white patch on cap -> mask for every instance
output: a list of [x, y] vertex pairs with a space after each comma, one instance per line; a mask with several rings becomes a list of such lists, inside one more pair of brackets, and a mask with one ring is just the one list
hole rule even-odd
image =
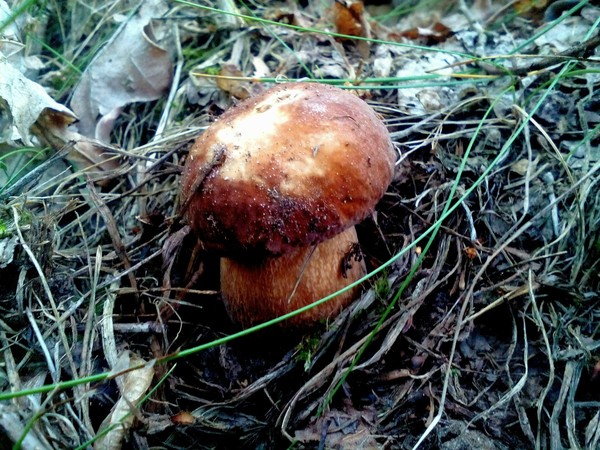
[[[326, 175], [318, 150], [315, 155], [314, 149], [330, 142], [334, 137], [320, 134], [302, 137], [306, 142], [292, 142], [290, 147], [272, 148], [273, 142], [286, 141], [279, 135], [289, 129], [288, 122], [292, 123], [299, 119], [290, 117], [289, 112], [295, 110], [294, 106], [287, 107], [308, 96], [303, 90], [288, 89], [274, 93], [266, 98], [244, 113], [236, 116], [230, 123], [223, 122], [220, 129], [215, 135], [216, 141], [224, 145], [229, 149], [226, 160], [221, 169], [221, 177], [231, 181], [245, 181], [266, 186], [270, 166], [277, 156], [286, 153], [287, 158], [278, 158], [277, 167], [287, 174], [286, 179], [279, 187], [282, 193], [289, 194], [307, 189], [307, 180]], [[326, 108], [320, 103], [306, 102], [316, 114], [322, 115]], [[258, 173], [254, 169], [259, 165], [265, 174]]]

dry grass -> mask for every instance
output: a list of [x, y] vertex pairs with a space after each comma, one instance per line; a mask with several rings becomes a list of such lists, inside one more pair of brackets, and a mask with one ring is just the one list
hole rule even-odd
[[[401, 156], [394, 183], [378, 207], [377, 214], [357, 228], [371, 270], [362, 298], [333, 322], [303, 336], [273, 327], [240, 334], [219, 301], [215, 259], [201, 251], [176, 212], [179, 173], [191, 141], [233, 100], [212, 78], [191, 75], [228, 62], [249, 76], [265, 63], [271, 77], [305, 78], [308, 70], [315, 75], [359, 80], [379, 77], [373, 66], [391, 60], [393, 74], [414, 59], [436, 58], [422, 48], [370, 43], [371, 61], [364, 65], [354, 43], [340, 43], [325, 35], [173, 4], [165, 19], [177, 27], [181, 47], [171, 93], [151, 104], [131, 104], [114, 127], [118, 173], [104, 172], [104, 186], [54, 159], [42, 174], [24, 175], [20, 190], [2, 198], [3, 240], [15, 239], [14, 260], [0, 270], [0, 428], [7, 439], [24, 448], [76, 448], [92, 441], [135, 372], [122, 373], [132, 366], [150, 368], [154, 390], [131, 401], [131, 428], [127, 428], [125, 448], [599, 448], [600, 378], [598, 61], [592, 51], [522, 76], [516, 68], [528, 67], [529, 59], [493, 60], [515, 76], [457, 57], [466, 71], [491, 77], [417, 81], [441, 106], [433, 111], [401, 103], [402, 89], [375, 88], [379, 81], [358, 90], [384, 118]], [[95, 51], [116, 29], [111, 20], [116, 12], [129, 13], [131, 5], [101, 2], [92, 9], [80, 4], [73, 11], [60, 11], [58, 4], [48, 3], [48, 15], [61, 18], [59, 29], [49, 30], [49, 37], [62, 40], [60, 59], [46, 52], [48, 68], [37, 81], [49, 87], [78, 75], [65, 62]], [[276, 21], [294, 20], [308, 28], [325, 28], [321, 4], [298, 9], [258, 1], [246, 13]], [[532, 35], [534, 18], [516, 15], [503, 25], [516, 38]], [[488, 36], [501, 41], [505, 35], [497, 17], [494, 23], [475, 22], [469, 33], [477, 35], [477, 23], [487, 25]], [[58, 100], [67, 100], [72, 83], [55, 91]], [[249, 80], [244, 81], [245, 92], [260, 88]], [[388, 85], [406, 86], [410, 82], [389, 80]], [[446, 40], [428, 45], [441, 50]]]

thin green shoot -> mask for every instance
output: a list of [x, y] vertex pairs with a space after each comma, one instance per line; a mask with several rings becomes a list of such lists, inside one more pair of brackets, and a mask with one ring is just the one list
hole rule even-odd
[[[529, 120], [541, 106], [553, 90], [562, 76], [570, 70], [571, 63], [567, 63], [553, 80], [552, 84], [528, 113], [527, 118], [521, 122], [515, 131], [503, 146], [498, 155], [486, 170], [482, 176], [486, 176], [490, 173], [492, 168], [503, 158], [517, 138], [529, 124]], [[447, 370], [445, 377], [439, 404], [438, 413], [431, 422], [416, 444], [414, 448], [418, 448], [435, 427], [441, 419], [444, 409], [451, 370]], [[465, 315], [468, 302], [463, 302], [458, 318], [458, 322], [455, 328], [453, 343], [450, 352], [448, 363], [450, 368], [455, 356], [458, 337], [464, 324], [463, 319]], [[570, 188], [573, 190], [587, 179], [587, 177], [582, 177]], [[564, 196], [568, 194], [570, 190], [555, 199], [553, 203], [561, 201]], [[551, 203], [535, 215], [542, 214], [546, 209], [551, 208]], [[527, 228], [535, 216], [525, 224], [519, 225]], [[508, 233], [515, 230], [510, 229]]]
[[[349, 375], [357, 365], [365, 351], [370, 345], [392, 311], [417, 272], [429, 251], [443, 223], [444, 222], [438, 219], [430, 229], [430, 236], [416, 261], [386, 309], [379, 319], [368, 338], [355, 355], [351, 363], [338, 382], [326, 397], [317, 414], [321, 415], [325, 409], [333, 399], [335, 395], [343, 385]], [[451, 207], [451, 200], [456, 194], [464, 171], [467, 166], [469, 156], [483, 128], [487, 118], [493, 111], [496, 104], [502, 97], [501, 95], [495, 98], [484, 114], [472, 136], [465, 152], [448, 196], [449, 201], [447, 201], [441, 215], [442, 218], [448, 217]], [[483, 173], [471, 188], [471, 190], [483, 183], [487, 174]], [[500, 160], [500, 154], [496, 159], [487, 169], [488, 174]], [[457, 206], [467, 198], [464, 196], [454, 205]], [[513, 88], [508, 87], [505, 91]]]
[[0, 179], [4, 182], [0, 187], [0, 195], [4, 192], [35, 164], [37, 159], [44, 154], [44, 150], [33, 147], [23, 147], [12, 149], [0, 157], [0, 172], [2, 172]]
[[0, 36], [4, 30], [13, 23], [33, 5], [37, 3], [37, 0], [25, 0], [17, 7], [12, 12], [0, 25]]

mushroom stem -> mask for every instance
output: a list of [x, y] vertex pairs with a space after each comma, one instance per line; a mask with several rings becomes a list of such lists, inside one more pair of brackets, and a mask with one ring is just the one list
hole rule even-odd
[[[338, 235], [315, 246], [301, 248], [296, 251], [276, 257], [268, 257], [257, 262], [250, 262], [237, 259], [221, 258], [221, 285], [222, 295], [231, 318], [245, 327], [275, 318], [307, 305], [341, 289], [365, 275], [366, 269], [359, 250], [355, 227], [351, 227]], [[286, 323], [295, 326], [304, 326], [335, 315], [355, 298], [359, 287], [357, 286], [316, 307], [289, 319]]]

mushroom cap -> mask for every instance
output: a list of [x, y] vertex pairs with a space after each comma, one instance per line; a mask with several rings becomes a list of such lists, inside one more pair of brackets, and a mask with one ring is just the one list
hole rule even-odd
[[244, 255], [279, 255], [326, 240], [361, 221], [371, 213], [375, 205], [385, 192], [393, 176], [395, 153], [387, 128], [370, 106], [353, 94], [331, 86], [314, 83], [288, 83], [279, 85], [228, 110], [197, 139], [191, 148], [181, 179], [181, 211], [207, 248], [227, 256]]

